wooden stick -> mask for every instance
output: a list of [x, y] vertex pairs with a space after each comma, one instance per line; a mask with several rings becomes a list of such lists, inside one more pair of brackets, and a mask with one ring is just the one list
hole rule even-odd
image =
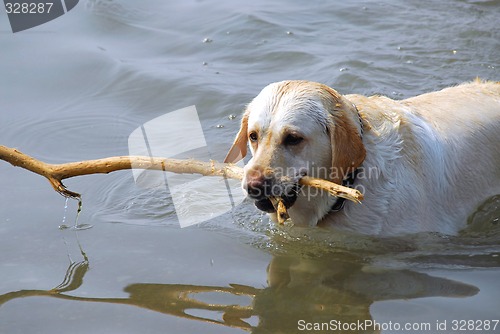
[[363, 201], [363, 196], [358, 190], [340, 185], [327, 180], [305, 176], [304, 176], [299, 180], [299, 184], [306, 186], [313, 187], [324, 190], [330, 193], [332, 196], [341, 197], [360, 204], [362, 199]]
[[[8, 162], [14, 166], [20, 167], [46, 177], [57, 192], [64, 196], [81, 199], [81, 194], [69, 190], [63, 185], [62, 180], [77, 176], [111, 172], [130, 169], [145, 169], [165, 171], [177, 173], [200, 174], [204, 176], [221, 176], [241, 180], [243, 176], [243, 169], [233, 164], [220, 163], [215, 161], [205, 162], [190, 159], [184, 160], [142, 156], [119, 156], [100, 159], [58, 164], [48, 164], [25, 154], [16, 149], [0, 145], [0, 159]], [[298, 181], [301, 185], [319, 188], [329, 192], [333, 196], [342, 197], [358, 203], [363, 199], [363, 195], [357, 190], [339, 185], [326, 180], [318, 179], [305, 176]]]
[[276, 210], [277, 220], [279, 224], [284, 224], [284, 223], [289, 217], [286, 207], [282, 198], [280, 197], [274, 197], [274, 196], [269, 198], [275, 210]]

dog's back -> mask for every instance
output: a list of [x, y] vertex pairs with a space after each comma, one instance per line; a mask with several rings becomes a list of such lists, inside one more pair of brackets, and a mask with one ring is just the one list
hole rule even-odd
[[[447, 162], [447, 177], [454, 177], [458, 191], [468, 198], [474, 193], [481, 193], [485, 195], [500, 194], [500, 82], [482, 82], [477, 80], [473, 82], [422, 95], [402, 101], [401, 103], [408, 106], [424, 119], [435, 132], [442, 142], [445, 155], [443, 159]], [[475, 192], [468, 193], [471, 189]]]
[[[500, 83], [476, 81], [396, 102], [384, 97], [364, 97], [356, 95], [346, 95], [348, 99], [357, 105], [368, 125], [367, 152], [366, 165], [380, 166], [381, 179], [364, 181], [368, 192], [364, 210], [351, 205], [347, 213], [351, 220], [363, 220], [369, 216], [369, 212], [382, 211], [383, 203], [390, 208], [378, 217], [387, 216], [386, 220], [379, 224], [372, 232], [384, 234], [424, 231], [436, 231], [453, 234], [465, 226], [466, 218], [487, 198], [500, 193]], [[391, 184], [393, 192], [380, 193], [374, 188], [387, 189], [387, 184]], [[366, 228], [361, 228], [361, 232], [371, 233]], [[387, 156], [395, 159], [388, 164]]]

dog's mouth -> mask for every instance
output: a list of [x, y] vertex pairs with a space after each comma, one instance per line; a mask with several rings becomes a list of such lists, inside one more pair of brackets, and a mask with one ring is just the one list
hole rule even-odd
[[[288, 209], [293, 206], [293, 205], [297, 199], [297, 195], [300, 189], [298, 184], [294, 184], [286, 193], [278, 196], [273, 197], [279, 197], [282, 199], [285, 206]], [[255, 199], [254, 203], [256, 207], [260, 210], [269, 213], [273, 213], [277, 211], [273, 204], [269, 196], [259, 199]]]

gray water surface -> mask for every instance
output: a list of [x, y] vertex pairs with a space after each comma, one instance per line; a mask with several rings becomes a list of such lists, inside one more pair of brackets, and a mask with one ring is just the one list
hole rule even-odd
[[[247, 201], [228, 213], [202, 224], [180, 229], [172, 200], [165, 192], [137, 187], [130, 171], [79, 177], [65, 181], [69, 189], [83, 193], [83, 208], [78, 223], [93, 225], [88, 230], [58, 229], [61, 224], [72, 225], [76, 217], [76, 202], [67, 203], [42, 177], [0, 162], [0, 333], [276, 333], [315, 332], [299, 329], [301, 319], [305, 323], [376, 321], [380, 323], [411, 324], [421, 328], [406, 332], [420, 333], [427, 323], [437, 333], [451, 333], [454, 320], [473, 320], [480, 324], [500, 318], [500, 229], [498, 225], [500, 198], [492, 198], [472, 217], [469, 229], [457, 237], [428, 234], [389, 239], [356, 236], [319, 229], [303, 229], [274, 226]], [[180, 108], [196, 105], [211, 157], [222, 161], [238, 129], [238, 117], [247, 102], [269, 83], [286, 79], [305, 79], [326, 83], [342, 93], [382, 94], [398, 100], [474, 79], [500, 80], [500, 1], [254, 1], [250, 3], [230, 1], [86, 0], [59, 19], [13, 35], [5, 13], [0, 10], [0, 144], [13, 147], [48, 162], [57, 163], [128, 154], [128, 136], [143, 123]], [[355, 332], [377, 332], [371, 327]]]

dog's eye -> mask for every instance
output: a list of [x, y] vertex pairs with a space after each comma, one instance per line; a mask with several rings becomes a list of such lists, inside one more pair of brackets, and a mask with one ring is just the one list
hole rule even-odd
[[284, 140], [284, 144], [288, 146], [295, 146], [301, 143], [304, 139], [304, 138], [298, 135], [294, 134], [288, 134], [285, 138]]
[[258, 136], [256, 132], [251, 132], [249, 135], [249, 140], [252, 142], [257, 142], [258, 140]]

